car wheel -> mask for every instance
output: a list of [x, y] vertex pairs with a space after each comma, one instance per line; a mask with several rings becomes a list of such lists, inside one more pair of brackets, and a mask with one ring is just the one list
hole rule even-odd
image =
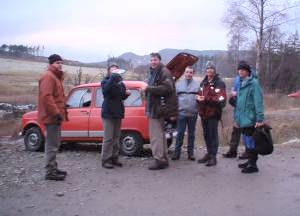
[[26, 150], [31, 151], [42, 151], [44, 148], [44, 138], [42, 134], [40, 129], [37, 127], [33, 127], [29, 129], [25, 132], [24, 141]]
[[140, 156], [143, 150], [143, 141], [139, 134], [138, 134], [134, 132], [122, 132], [120, 140], [120, 152], [122, 155], [131, 156]]

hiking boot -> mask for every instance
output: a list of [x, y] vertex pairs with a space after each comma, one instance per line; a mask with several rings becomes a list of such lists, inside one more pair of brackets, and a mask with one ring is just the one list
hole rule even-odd
[[245, 160], [249, 159], [249, 154], [247, 150], [239, 156], [240, 161], [241, 160]]
[[207, 161], [206, 166], [211, 167], [212, 166], [216, 166], [217, 164], [217, 160], [215, 156], [213, 156]]
[[240, 171], [243, 173], [249, 174], [254, 173], [259, 171], [259, 170], [257, 166], [258, 155], [256, 151], [254, 150], [248, 150], [248, 157], [249, 155], [248, 163], [247, 167], [244, 168]]
[[247, 162], [239, 164], [238, 167], [241, 169], [243, 169], [247, 167], [249, 163], [248, 160]]
[[237, 152], [235, 151], [230, 150], [226, 153], [221, 155], [225, 158], [236, 158], [237, 156]]
[[188, 156], [188, 160], [195, 161], [195, 157], [193, 155], [189, 154]]
[[149, 170], [157, 170], [164, 169], [168, 167], [168, 162], [163, 162], [155, 159], [153, 163], [153, 164], [148, 167]]
[[102, 167], [108, 169], [113, 169], [114, 167], [112, 163], [113, 162], [102, 162]]
[[209, 154], [205, 154], [204, 157], [198, 160], [198, 163], [205, 163], [209, 160], [211, 156]]
[[253, 166], [249, 165], [248, 166], [242, 169], [241, 172], [247, 174], [256, 173], [254, 172], [259, 172], [259, 170], [257, 166]]
[[121, 167], [124, 165], [117, 159], [113, 159], [112, 161], [112, 165], [119, 166], [117, 167]]
[[62, 181], [65, 179], [66, 175], [60, 174], [55, 171], [57, 170], [55, 170], [51, 172], [47, 172], [46, 177], [45, 175], [45, 180], [49, 180]]
[[58, 169], [56, 169], [56, 171], [58, 174], [65, 175], [66, 177], [67, 173], [68, 172]]

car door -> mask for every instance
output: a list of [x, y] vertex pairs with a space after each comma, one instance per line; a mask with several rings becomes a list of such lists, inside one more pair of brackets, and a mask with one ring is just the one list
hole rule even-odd
[[86, 87], [82, 88], [78, 88], [73, 90], [70, 94], [67, 101], [67, 108], [69, 121], [64, 122], [62, 125], [62, 137], [65, 138], [81, 138], [88, 137], [88, 129], [89, 119], [91, 108], [91, 104], [92, 88]]
[[144, 103], [141, 96], [140, 90], [136, 88], [131, 88], [133, 89], [130, 89], [131, 94], [130, 95], [124, 102], [125, 110], [125, 117], [122, 122], [122, 128], [139, 132], [139, 133], [144, 135], [145, 131], [149, 130], [148, 129], [147, 118], [145, 115], [145, 108]]
[[[123, 120], [122, 119], [122, 123], [121, 130], [129, 130], [139, 132], [143, 136], [148, 136], [148, 128], [147, 119], [145, 115], [145, 111], [144, 104], [141, 97], [139, 89], [130, 89], [131, 95], [124, 101], [125, 111], [125, 116]], [[104, 132], [101, 115], [101, 110], [103, 99], [102, 89], [100, 87], [96, 89], [95, 100], [95, 107], [91, 110], [89, 126], [89, 137], [99, 138], [100, 140], [104, 137]]]
[[99, 139], [100, 142], [104, 135], [103, 125], [102, 123], [101, 112], [103, 100], [104, 100], [101, 87], [97, 87], [95, 90], [95, 94], [94, 105], [92, 109], [91, 109], [89, 125], [89, 137], [91, 138], [95, 138]]

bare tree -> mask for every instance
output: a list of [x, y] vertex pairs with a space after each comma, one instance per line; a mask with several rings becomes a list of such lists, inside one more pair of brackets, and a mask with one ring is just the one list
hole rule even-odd
[[76, 72], [74, 76], [74, 85], [77, 86], [75, 85], [80, 85], [82, 80], [82, 69], [80, 66], [79, 68]]
[[248, 39], [247, 38], [247, 34], [249, 30], [246, 28], [244, 28], [244, 20], [242, 11], [237, 7], [236, 3], [231, 3], [226, 14], [223, 19], [223, 23], [229, 28], [228, 36], [230, 39], [228, 46], [229, 56], [232, 58], [233, 62], [232, 62], [234, 66], [236, 66], [240, 59], [240, 52], [242, 48], [245, 48], [245, 44]]
[[[239, 19], [247, 29], [254, 33], [256, 42], [256, 69], [261, 75], [265, 72], [262, 69], [262, 63], [263, 53], [265, 49], [266, 45], [268, 41], [272, 35], [273, 29], [285, 23], [289, 22], [293, 20], [298, 19], [298, 17], [290, 19], [287, 18], [287, 13], [290, 9], [295, 7], [299, 7], [299, 2], [289, 6], [288, 2], [281, 3], [275, 0], [232, 0], [227, 15], [232, 16], [236, 19]], [[235, 14], [231, 13], [235, 10]], [[234, 10], [231, 8], [237, 8]]]

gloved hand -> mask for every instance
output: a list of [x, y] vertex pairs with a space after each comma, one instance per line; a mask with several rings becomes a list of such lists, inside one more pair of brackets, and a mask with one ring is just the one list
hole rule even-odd
[[55, 115], [55, 124], [56, 124], [60, 125], [63, 120], [63, 118], [60, 114], [56, 114], [58, 115]]
[[118, 83], [118, 82], [122, 81], [122, 78], [120, 74], [116, 73], [112, 73], [111, 76], [111, 77], [114, 81]]

